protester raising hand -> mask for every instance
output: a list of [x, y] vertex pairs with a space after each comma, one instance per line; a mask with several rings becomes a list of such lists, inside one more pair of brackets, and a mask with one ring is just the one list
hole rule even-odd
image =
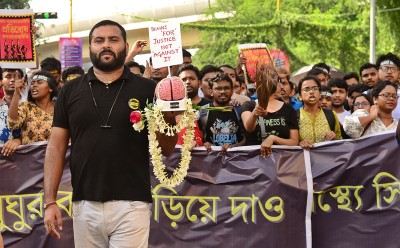
[[144, 73], [143, 72], [143, 77], [147, 78], [151, 78], [152, 76], [152, 68], [149, 62], [149, 61], [146, 60], [146, 65]]
[[27, 83], [26, 76], [16, 80], [15, 83], [15, 94], [20, 94], [24, 92], [27, 86]]
[[28, 94], [28, 101], [19, 104], [20, 96], [26, 87], [26, 83], [25, 80], [15, 80], [15, 91], [10, 106], [8, 114], [7, 123], [9, 129], [13, 130], [20, 129], [21, 131], [22, 144], [25, 145], [33, 142], [44, 141], [48, 140], [52, 128], [52, 124], [54, 108], [54, 104], [52, 100], [56, 95], [57, 91], [57, 85], [55, 77], [50, 72], [42, 70], [40, 70], [33, 73], [32, 78], [32, 82]]
[[134, 44], [133, 46], [126, 57], [125, 62], [126, 63], [132, 60], [137, 54], [141, 53], [144, 47], [147, 46], [148, 42], [149, 41], [143, 40], [137, 40]]
[[21, 92], [22, 94], [25, 90], [27, 86], [26, 80], [26, 76], [22, 78], [16, 79], [14, 83], [15, 87], [14, 94], [12, 98], [12, 100], [10, 104], [10, 109], [8, 115], [13, 119], [18, 119], [18, 107], [19, 101], [21, 97]]

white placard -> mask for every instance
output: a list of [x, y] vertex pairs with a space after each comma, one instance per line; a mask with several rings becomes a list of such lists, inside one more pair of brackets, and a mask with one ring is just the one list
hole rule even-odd
[[154, 68], [160, 68], [183, 63], [182, 46], [181, 38], [180, 23], [174, 22], [170, 22], [166, 23], [155, 23], [149, 27], [149, 34], [152, 63]]

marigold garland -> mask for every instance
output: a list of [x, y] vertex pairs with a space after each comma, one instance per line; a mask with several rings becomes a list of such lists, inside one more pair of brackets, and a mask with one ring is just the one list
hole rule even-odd
[[[176, 125], [172, 126], [165, 122], [162, 112], [162, 107], [155, 104], [152, 108], [145, 107], [145, 113], [148, 126], [149, 148], [151, 157], [151, 161], [153, 165], [153, 171], [157, 179], [163, 184], [170, 187], [178, 186], [184, 179], [186, 177], [191, 159], [191, 154], [190, 150], [192, 141], [194, 137], [194, 130], [195, 124], [194, 120], [195, 116], [195, 112], [192, 106], [191, 100], [187, 98], [186, 105], [186, 109], [180, 120]], [[164, 133], [169, 136], [172, 136], [176, 133], [180, 132], [183, 128], [187, 128], [186, 133], [184, 136], [184, 142], [181, 151], [181, 160], [178, 168], [176, 168], [170, 178], [165, 170], [165, 165], [162, 160], [161, 148], [159, 147], [159, 143], [156, 134], [157, 129], [160, 133]]]

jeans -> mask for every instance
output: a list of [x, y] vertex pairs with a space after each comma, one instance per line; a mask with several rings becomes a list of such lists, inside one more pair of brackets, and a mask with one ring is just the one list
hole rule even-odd
[[102, 202], [84, 201], [73, 201], [73, 224], [75, 247], [78, 248], [138, 248], [144, 248], [148, 247], [148, 243], [151, 213], [149, 203], [138, 201], [116, 201]]

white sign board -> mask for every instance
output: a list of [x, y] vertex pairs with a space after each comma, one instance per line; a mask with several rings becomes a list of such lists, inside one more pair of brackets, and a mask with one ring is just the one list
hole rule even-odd
[[149, 27], [149, 34], [152, 63], [154, 68], [160, 68], [183, 63], [182, 46], [181, 38], [180, 23], [174, 22], [170, 22], [166, 23], [156, 23]]

